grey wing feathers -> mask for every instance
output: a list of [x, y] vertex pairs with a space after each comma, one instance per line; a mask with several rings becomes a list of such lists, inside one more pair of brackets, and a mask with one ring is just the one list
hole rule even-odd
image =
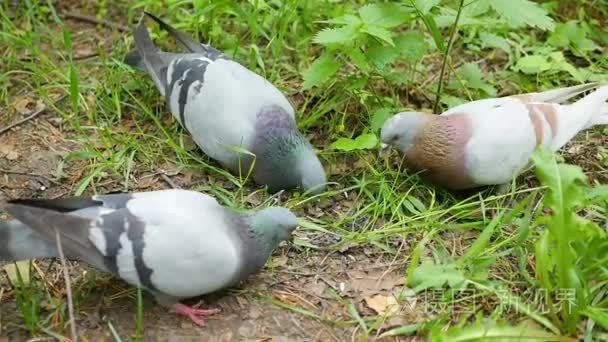
[[[130, 214], [126, 206], [127, 202], [133, 198], [130, 193], [115, 193], [117, 194], [98, 195], [91, 197], [77, 197], [62, 199], [41, 200], [31, 199], [19, 199], [8, 201], [6, 205], [6, 211], [26, 226], [40, 234], [45, 240], [54, 245], [56, 236], [55, 229], [59, 230], [66, 255], [80, 259], [92, 265], [104, 270], [116, 272], [116, 257], [119, 247], [119, 237], [125, 230], [124, 223], [133, 223], [132, 217], [126, 217]], [[103, 250], [91, 240], [90, 229], [94, 227], [98, 228], [104, 237], [97, 237], [103, 240]], [[103, 214], [104, 209], [110, 212]]]
[[216, 49], [210, 46], [202, 44], [196, 41], [190, 37], [183, 33], [177, 30], [154, 15], [148, 12], [144, 12], [147, 16], [156, 22], [162, 29], [166, 31], [184, 46], [189, 52], [202, 54], [209, 59], [214, 60], [218, 58], [223, 57], [222, 53]]
[[[157, 53], [160, 58], [165, 66], [167, 66], [173, 61], [180, 58], [187, 59], [194, 59], [200, 57], [200, 54], [186, 53], [173, 53], [161, 51], [159, 50]], [[126, 54], [123, 62], [133, 67], [145, 72], [146, 68], [140, 55], [137, 49], [135, 49]]]
[[86, 208], [91, 207], [99, 206], [103, 204], [101, 201], [97, 201], [92, 198], [78, 197], [70, 197], [72, 198], [54, 199], [46, 199], [42, 200], [32, 199], [16, 199], [9, 202], [9, 203], [52, 210], [64, 213]]
[[537, 102], [562, 103], [570, 99], [575, 97], [580, 94], [598, 87], [601, 84], [598, 82], [592, 82], [583, 84], [564, 88], [554, 89], [542, 92], [533, 93], [529, 94], [532, 96], [532, 101]]
[[8, 203], [51, 210], [63, 213], [70, 212], [87, 208], [98, 207], [102, 206], [113, 209], [117, 209], [124, 208], [129, 200], [132, 199], [132, 194], [126, 193], [113, 193], [115, 194], [95, 195], [91, 197], [87, 197], [83, 196], [53, 199], [15, 199], [8, 202]]
[[42, 237], [35, 231], [31, 229], [18, 220], [0, 221], [0, 261], [16, 261], [33, 259], [51, 257], [57, 257], [56, 244]]
[[6, 210], [17, 219], [40, 234], [48, 241], [55, 241], [56, 236], [55, 229], [59, 230], [61, 237], [61, 242], [66, 255], [78, 258], [90, 264], [103, 270], [110, 270], [104, 257], [89, 239], [89, 229], [92, 225], [90, 219], [46, 209], [18, 203], [14, 201], [9, 201], [6, 206]]

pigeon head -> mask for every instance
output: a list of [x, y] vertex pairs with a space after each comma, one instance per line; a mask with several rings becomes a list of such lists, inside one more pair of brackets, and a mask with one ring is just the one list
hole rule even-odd
[[418, 112], [403, 112], [394, 115], [385, 122], [381, 130], [381, 147], [380, 154], [386, 153], [390, 147], [395, 147], [400, 151], [405, 153], [414, 143], [419, 130], [422, 126], [429, 118], [430, 114]]
[[256, 136], [253, 147], [253, 151], [257, 157], [254, 173], [254, 178], [258, 184], [267, 184], [271, 192], [298, 187], [312, 194], [317, 194], [325, 191], [326, 174], [311, 144], [298, 130], [294, 120], [283, 108], [276, 106], [265, 107], [258, 115], [258, 122], [256, 128]]
[[290, 239], [292, 233], [298, 225], [296, 216], [288, 209], [281, 207], [271, 207], [259, 211], [252, 215], [250, 223], [252, 231], [255, 236], [258, 240], [265, 248], [269, 254], [281, 242]]

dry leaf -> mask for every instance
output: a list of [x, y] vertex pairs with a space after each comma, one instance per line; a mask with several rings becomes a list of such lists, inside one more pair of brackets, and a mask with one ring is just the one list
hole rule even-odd
[[272, 264], [274, 267], [278, 267], [285, 266], [287, 263], [288, 259], [286, 255], [283, 255], [275, 257], [272, 260]]
[[153, 176], [148, 176], [150, 175], [142, 177], [141, 178], [137, 180], [137, 188], [140, 189], [144, 189], [149, 188], [156, 184], [159, 181]]
[[7, 155], [14, 150], [14, 146], [13, 145], [5, 144], [1, 144], [0, 142], [0, 156], [5, 156]]
[[396, 314], [399, 310], [399, 305], [396, 299], [393, 295], [386, 296], [382, 295], [375, 295], [370, 297], [366, 297], [365, 300], [366, 304], [378, 314], [383, 315], [389, 314], [390, 315]]
[[28, 115], [36, 111], [41, 110], [44, 106], [43, 102], [39, 100], [35, 100], [31, 98], [27, 97], [19, 97], [13, 104], [14, 109], [15, 107], [16, 112], [22, 115]]
[[85, 100], [89, 109], [95, 108], [96, 106], [96, 98], [94, 95], [90, 94], [85, 97]]
[[9, 152], [6, 155], [6, 159], [10, 160], [14, 160], [18, 159], [20, 155], [15, 151], [14, 150]]
[[198, 147], [194, 141], [191, 136], [184, 136], [183, 139], [183, 148], [188, 151], [192, 151], [198, 148]]
[[25, 285], [29, 284], [30, 276], [29, 260], [23, 260], [25, 261], [20, 261], [13, 263], [8, 264], [2, 267], [2, 268], [6, 273], [9, 280], [12, 286], [16, 287], [20, 284], [17, 273], [17, 268], [22, 279], [23, 284]]
[[370, 272], [369, 274], [360, 271], [356, 271], [349, 274], [352, 279], [349, 285], [354, 290], [359, 292], [364, 296], [370, 296], [376, 294], [389, 292], [399, 285], [404, 284], [404, 279], [403, 275], [391, 273], [383, 275], [383, 271]]
[[246, 197], [245, 202], [246, 202], [253, 205], [253, 206], [257, 206], [261, 204], [262, 202], [262, 193], [257, 191], [252, 193]]

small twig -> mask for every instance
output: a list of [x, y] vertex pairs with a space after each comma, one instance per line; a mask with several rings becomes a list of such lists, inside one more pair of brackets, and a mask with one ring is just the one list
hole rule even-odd
[[160, 175], [163, 180], [170, 186], [174, 189], [179, 189], [181, 188], [163, 172], [161, 172]]
[[95, 53], [91, 53], [78, 56], [73, 56], [72, 59], [74, 61], [84, 60], [87, 59], [99, 56], [99, 52], [93, 52]]
[[[48, 108], [49, 107], [45, 106], [44, 107], [25, 118], [14, 123], [4, 128], [0, 129], [0, 135], [4, 134], [5, 133], [13, 128], [26, 122], [33, 119], [48, 109]], [[60, 97], [54, 102], [55, 105], [62, 100], [68, 96], [65, 94]]]
[[433, 109], [433, 113], [437, 114], [441, 96], [443, 81], [445, 75], [445, 71], [450, 52], [458, 25], [464, 4], [464, 0], [460, 0], [460, 4], [458, 10], [453, 27], [452, 28], [446, 49], [441, 68], [438, 86], [437, 88], [436, 99]]
[[111, 333], [115, 341], [119, 342], [123, 342], [122, 341], [120, 337], [111, 322], [109, 319], [107, 323]]
[[76, 331], [76, 326], [73, 305], [72, 297], [71, 284], [69, 272], [66, 260], [63, 251], [61, 243], [61, 237], [58, 229], [55, 228], [56, 240], [59, 257], [62, 265], [65, 283], [66, 285], [66, 293], [68, 304], [68, 310], [69, 320], [71, 332], [72, 342], [77, 342], [78, 338]]
[[51, 178], [40, 174], [34, 173], [15, 171], [0, 169], [0, 173], [7, 174], [11, 174], [24, 176], [37, 177], [44, 179], [58, 186], [62, 187], [66, 189], [71, 190], [71, 188], [63, 184], [62, 183]]
[[100, 25], [104, 26], [124, 32], [130, 31], [129, 28], [123, 25], [96, 18], [94, 17], [72, 12], [67, 12], [62, 15], [67, 19], [71, 19]]

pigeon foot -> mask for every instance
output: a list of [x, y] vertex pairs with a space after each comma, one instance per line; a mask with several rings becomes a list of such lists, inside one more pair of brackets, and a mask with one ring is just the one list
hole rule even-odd
[[204, 326], [205, 324], [203, 318], [214, 315], [221, 311], [218, 309], [201, 309], [202, 302], [192, 306], [188, 306], [184, 304], [178, 303], [173, 305], [173, 310], [178, 314], [183, 315], [187, 317], [194, 323], [199, 326]]

